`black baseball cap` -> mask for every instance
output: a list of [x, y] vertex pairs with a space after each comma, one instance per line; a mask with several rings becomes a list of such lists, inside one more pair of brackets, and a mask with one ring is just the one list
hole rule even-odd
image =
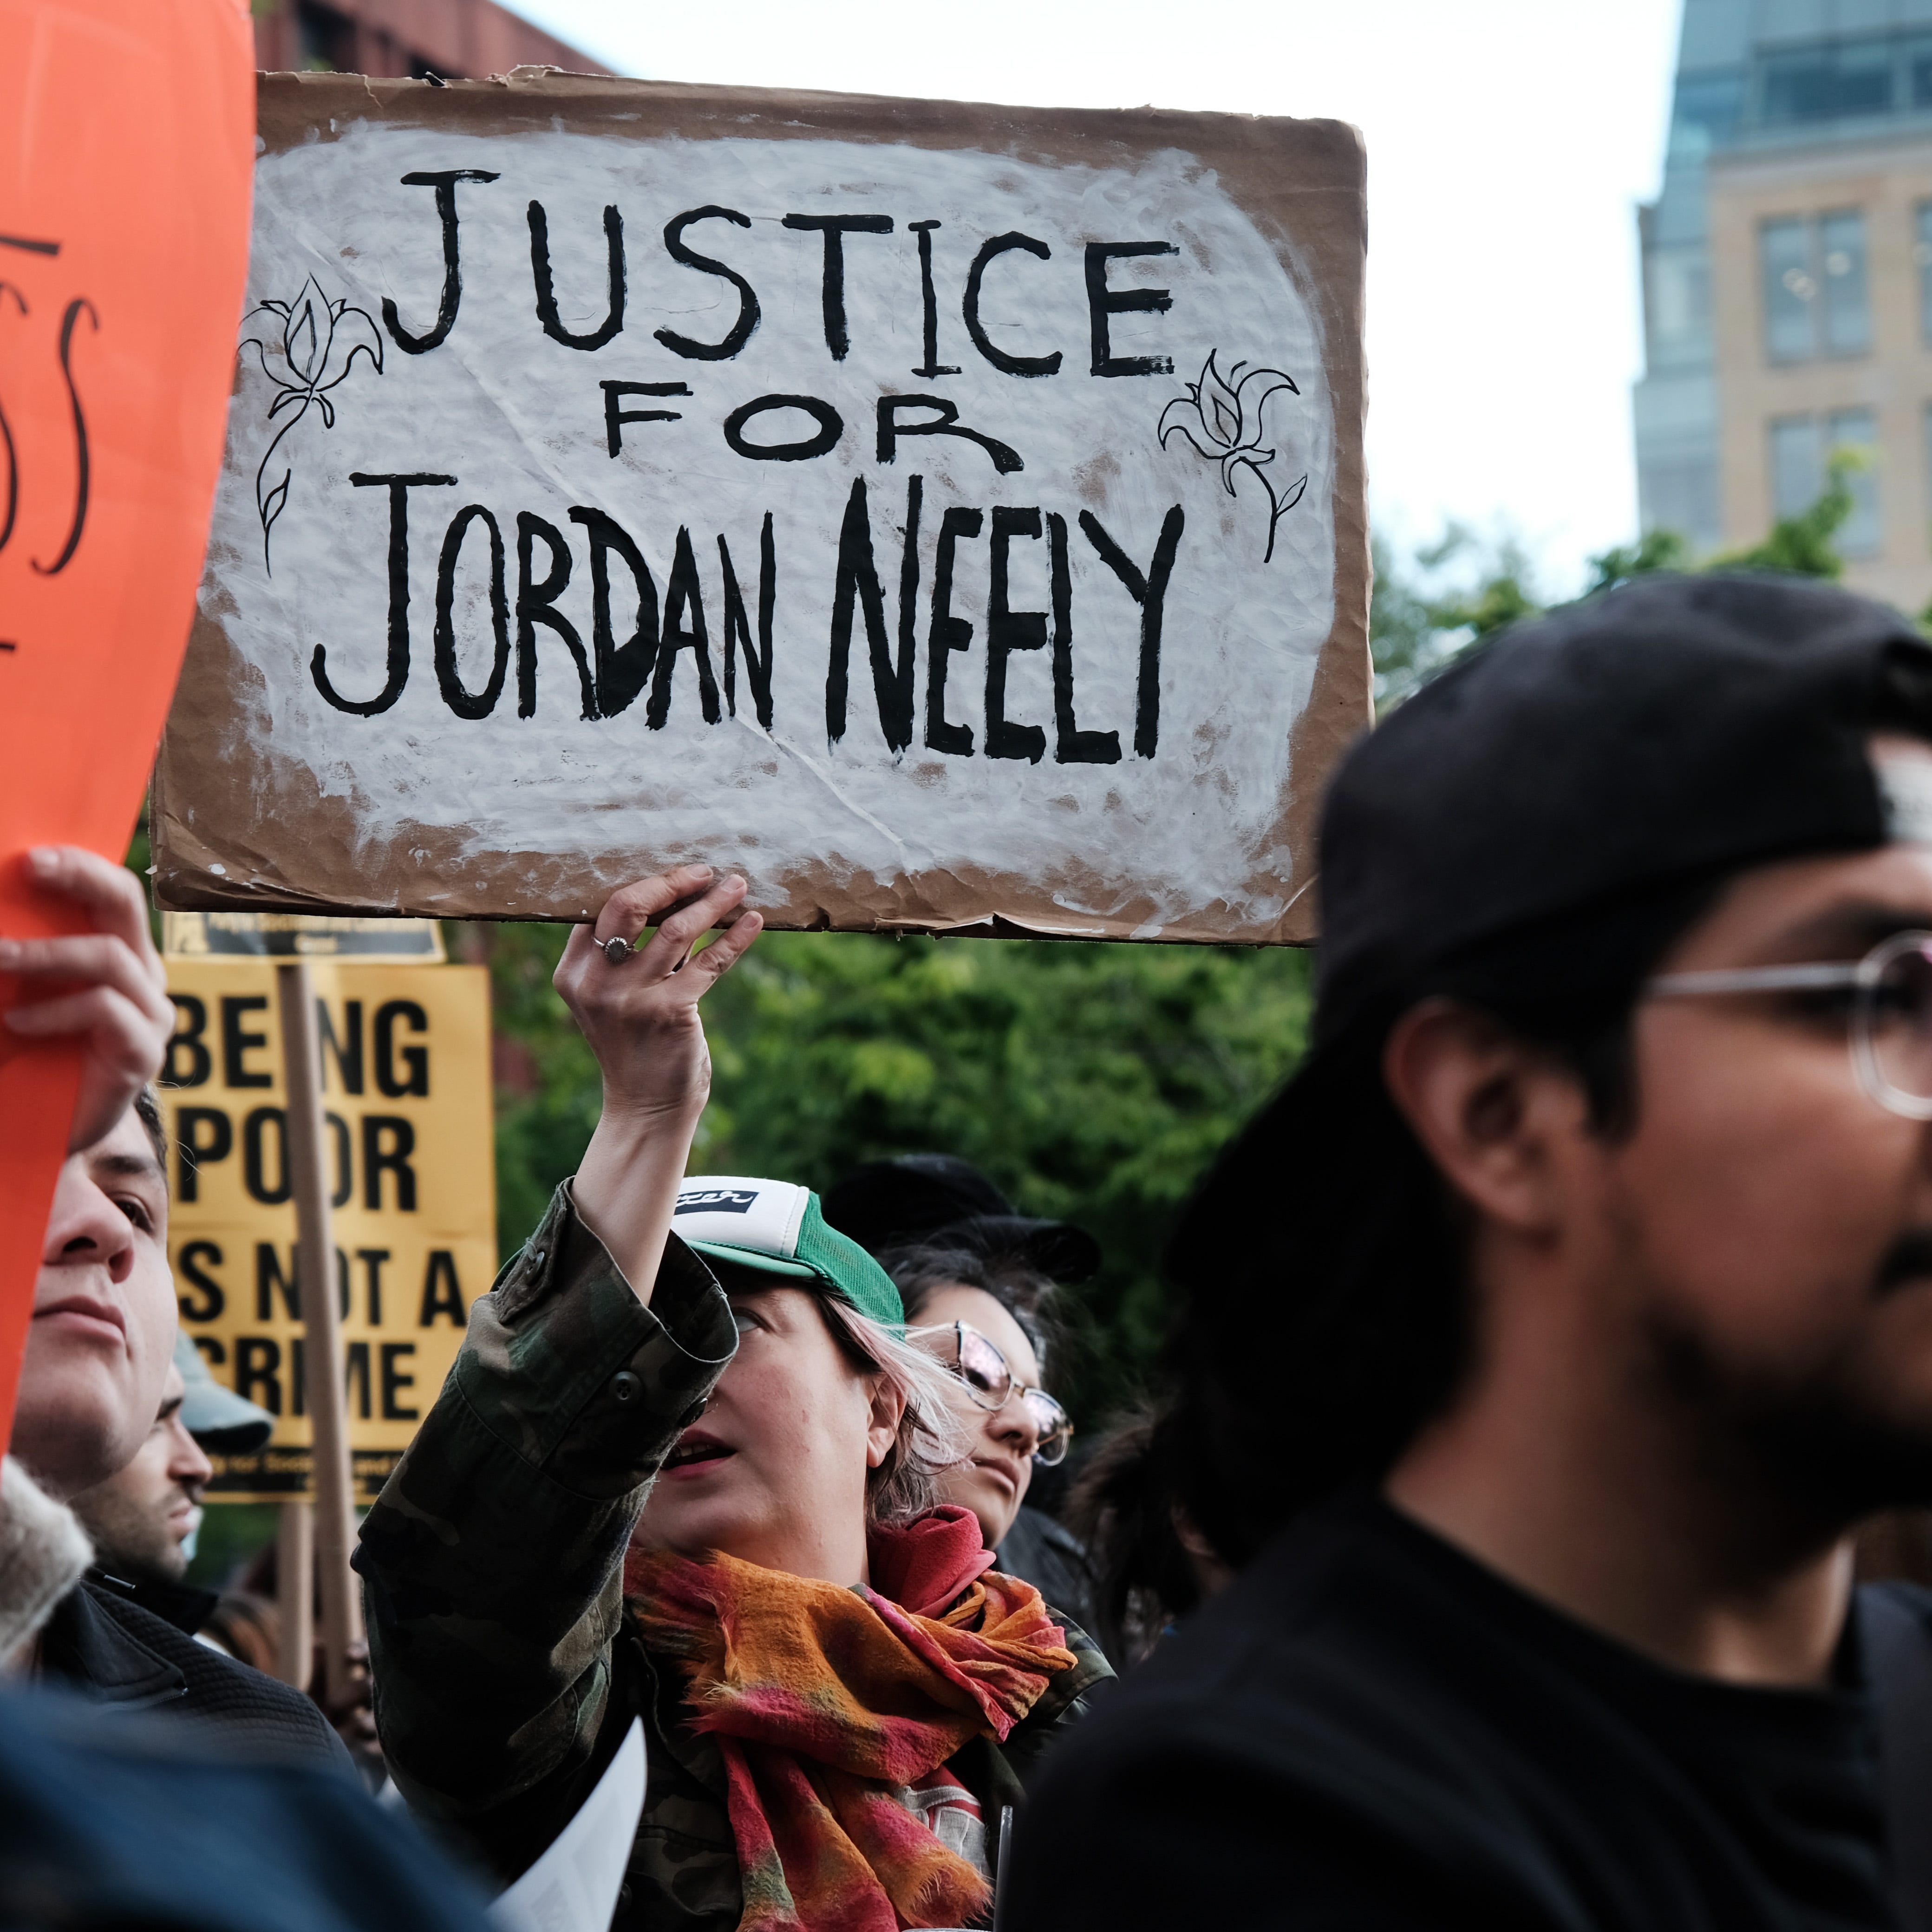
[[1101, 1251], [1094, 1237], [1069, 1223], [1022, 1216], [1012, 1202], [981, 1171], [962, 1159], [944, 1154], [921, 1152], [864, 1164], [838, 1181], [824, 1196], [822, 1209], [825, 1221], [874, 1255], [916, 1243], [957, 1243], [983, 1256], [1014, 1256], [1056, 1282], [1074, 1283], [1093, 1276], [1100, 1264]]
[[1200, 1291], [1218, 1278], [1222, 1229], [1250, 1226], [1259, 1197], [1292, 1250], [1298, 1199], [1372, 1211], [1372, 1176], [1351, 1170], [1354, 1152], [1335, 1128], [1342, 1085], [1380, 1080], [1377, 1050], [1399, 1013], [1434, 992], [1616, 1016], [1687, 922], [1683, 909], [1725, 877], [1762, 862], [1885, 844], [1915, 802], [1887, 789], [1868, 751], [1874, 729], [1932, 737], [1932, 646], [1898, 610], [1811, 580], [1721, 573], [1646, 578], [1513, 628], [1424, 687], [1347, 754], [1327, 794], [1320, 832], [1321, 950], [1311, 1048], [1300, 1069], [1223, 1154], [1184, 1214], [1169, 1265]]

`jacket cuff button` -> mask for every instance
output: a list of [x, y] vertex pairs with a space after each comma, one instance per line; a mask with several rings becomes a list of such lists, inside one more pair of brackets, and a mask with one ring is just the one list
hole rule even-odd
[[641, 1399], [643, 1390], [642, 1381], [635, 1373], [628, 1370], [622, 1370], [614, 1376], [610, 1385], [610, 1394], [614, 1401], [620, 1406], [630, 1406]]

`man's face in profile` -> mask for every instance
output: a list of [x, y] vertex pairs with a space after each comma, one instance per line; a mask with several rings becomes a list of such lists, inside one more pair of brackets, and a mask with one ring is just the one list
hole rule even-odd
[[146, 1127], [131, 1107], [109, 1135], [68, 1159], [62, 1170], [46, 1228], [25, 1355], [11, 1448], [46, 1488], [64, 1499], [104, 1480], [130, 1461], [154, 1425], [171, 1365], [178, 1313], [166, 1249], [167, 1196], [164, 1172]]
[[190, 1559], [190, 1544], [201, 1521], [200, 1494], [212, 1472], [211, 1462], [180, 1420], [185, 1389], [181, 1373], [171, 1364], [159, 1414], [145, 1441], [128, 1465], [105, 1482], [73, 1498], [72, 1508], [95, 1543], [99, 1561], [110, 1570], [172, 1580], [184, 1576]]
[[[1849, 995], [1803, 992], [1644, 1000], [1633, 1022], [1637, 1124], [1586, 1165], [1598, 1286], [1625, 1337], [1639, 1337], [1630, 1372], [1660, 1407], [1692, 1404], [1708, 1420], [1711, 1474], [1741, 1454], [1772, 1474], [1780, 1492], [1811, 1497], [1822, 1521], [1846, 1520], [1886, 1504], [1932, 1501], [1932, 1124], [1890, 1112], [1860, 1088], [1849, 1049]], [[1932, 852], [1899, 844], [1856, 856], [1799, 860], [1744, 873], [1660, 966], [1666, 972], [1856, 960], [1892, 932], [1932, 929]]]

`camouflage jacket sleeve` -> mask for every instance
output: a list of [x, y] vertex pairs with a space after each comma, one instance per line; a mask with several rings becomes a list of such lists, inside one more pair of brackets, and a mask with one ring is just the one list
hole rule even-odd
[[541, 1812], [567, 1816], [574, 1790], [597, 1760], [598, 1738], [612, 1702], [612, 1641], [621, 1616], [621, 1562], [650, 1484], [680, 1432], [694, 1418], [734, 1352], [736, 1333], [730, 1308], [710, 1270], [674, 1236], [646, 1309], [575, 1213], [566, 1183], [529, 1244], [473, 1308], [464, 1345], [437, 1401], [364, 1522], [355, 1565], [364, 1580], [377, 1720], [390, 1769], [411, 1803], [453, 1824], [475, 1826], [508, 1804], [542, 1834]]

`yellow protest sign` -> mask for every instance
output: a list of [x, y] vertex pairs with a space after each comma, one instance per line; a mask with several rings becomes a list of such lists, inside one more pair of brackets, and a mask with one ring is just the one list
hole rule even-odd
[[[430, 1406], [458, 1350], [470, 1304], [489, 1287], [496, 1264], [488, 987], [484, 968], [316, 962], [311, 967], [318, 1004], [338, 1294], [343, 1313], [347, 1430], [358, 1498], [371, 1501]], [[220, 1381], [276, 1417], [274, 1436], [258, 1455], [218, 1459], [211, 1498], [282, 1501], [308, 1490], [310, 1424], [304, 1407], [296, 1241], [273, 958], [170, 958], [169, 986], [178, 1016], [159, 1093], [172, 1150], [170, 1244], [183, 1324]]]

